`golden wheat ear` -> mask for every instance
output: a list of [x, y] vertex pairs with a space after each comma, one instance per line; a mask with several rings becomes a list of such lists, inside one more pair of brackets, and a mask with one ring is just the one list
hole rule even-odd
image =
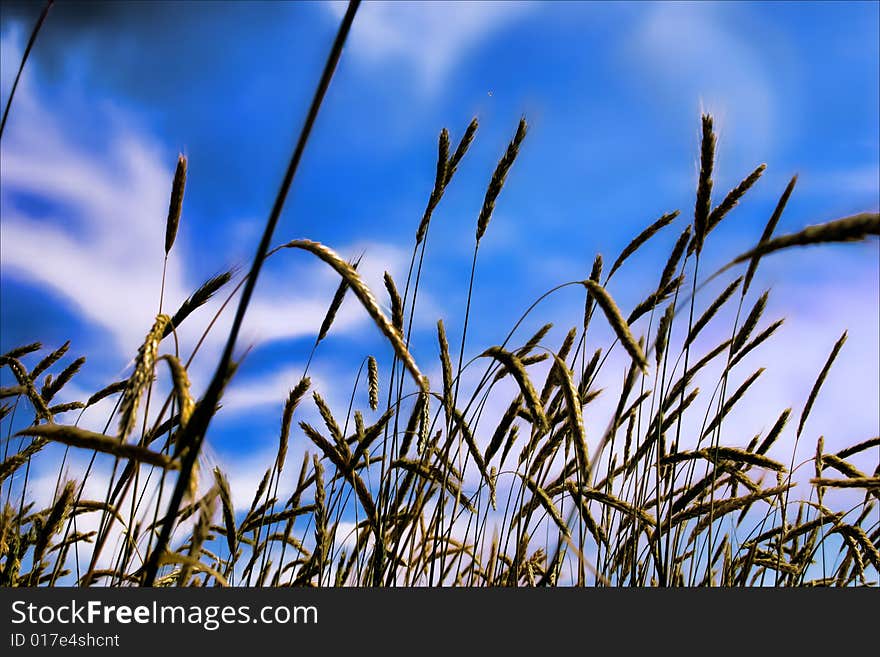
[[187, 159], [183, 154], [179, 154], [175, 173], [172, 186], [172, 190], [169, 203], [169, 209], [166, 223], [165, 246], [164, 245], [166, 257], [172, 248], [175, 241], [179, 227], [186, 180], [187, 168]]
[[589, 291], [605, 314], [606, 318], [620, 341], [633, 360], [643, 371], [647, 371], [648, 363], [638, 342], [633, 336], [626, 321], [621, 314], [619, 309], [611, 296], [604, 287], [591, 280], [586, 280], [581, 282]]
[[124, 391], [120, 407], [119, 436], [123, 441], [131, 434], [135, 427], [140, 398], [152, 380], [154, 366], [157, 359], [159, 344], [171, 319], [167, 314], [159, 314], [138, 352], [135, 362], [135, 368]]
[[283, 245], [284, 248], [297, 248], [310, 252], [330, 266], [346, 281], [376, 325], [391, 344], [399, 358], [423, 392], [429, 392], [427, 381], [420, 371], [408, 349], [402, 337], [382, 311], [372, 292], [359, 275], [356, 270], [331, 249], [325, 245], [309, 240], [300, 239], [291, 241]]

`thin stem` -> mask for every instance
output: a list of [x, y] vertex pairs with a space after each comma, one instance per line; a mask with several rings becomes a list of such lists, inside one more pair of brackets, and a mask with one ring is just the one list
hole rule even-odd
[[0, 139], [2, 139], [2, 135], [5, 127], [18, 84], [29, 55], [44, 22], [50, 10], [54, 3], [54, 0], [48, 0], [32, 31], [24, 52], [3, 113], [2, 120], [0, 120]]
[[153, 586], [162, 556], [167, 546], [203, 440], [226, 382], [232, 361], [232, 356], [240, 329], [279, 218], [322, 103], [330, 84], [360, 2], [356, 0], [351, 0], [338, 32], [313, 99], [301, 133], [266, 225], [241, 297], [225, 348], [213, 378], [202, 401], [196, 408], [190, 420], [182, 431], [181, 442], [186, 450], [159, 539], [145, 566], [144, 585]]

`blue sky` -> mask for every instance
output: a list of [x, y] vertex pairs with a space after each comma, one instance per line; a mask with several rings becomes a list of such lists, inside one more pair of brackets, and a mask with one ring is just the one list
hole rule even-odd
[[[675, 208], [683, 216], [616, 276], [611, 291], [625, 309], [638, 303], [655, 280], [674, 239], [692, 215], [701, 110], [713, 112], [719, 134], [715, 200], [763, 161], [768, 172], [710, 239], [703, 266], [714, 269], [755, 242], [789, 177], [798, 172], [799, 183], [779, 226], [779, 233], [880, 206], [880, 12], [878, 3], [636, 3], [365, 4], [361, 9], [276, 233], [276, 243], [301, 236], [326, 243], [347, 257], [365, 253], [361, 270], [382, 299], [381, 274], [387, 268], [403, 286], [414, 234], [433, 182], [437, 133], [447, 126], [455, 144], [472, 115], [481, 120], [476, 139], [434, 217], [416, 323], [413, 352], [429, 374], [437, 371], [435, 321], [444, 318], [453, 346], [459, 343], [476, 218], [491, 171], [522, 115], [531, 127], [481, 247], [466, 357], [500, 341], [531, 300], [558, 283], [585, 278], [597, 251], [609, 261], [646, 223]], [[19, 87], [0, 152], [0, 351], [37, 339], [52, 347], [71, 338], [73, 354], [90, 358], [69, 394], [82, 397], [124, 374], [157, 309], [168, 193], [178, 151], [188, 155], [189, 171], [180, 235], [170, 261], [165, 307], [173, 309], [206, 278], [233, 265], [245, 265], [253, 253], [344, 6], [318, 3], [124, 3], [84, 6], [59, 2], [49, 15]], [[831, 345], [846, 327], [851, 336], [817, 410], [814, 433], [827, 430], [826, 444], [861, 440], [878, 432], [878, 346], [880, 253], [875, 242], [774, 256], [764, 262], [754, 289], [774, 288], [767, 317], [788, 317], [781, 339], [786, 346], [760, 361], [774, 372], [744, 416], [743, 443], [787, 406], [800, 406]], [[298, 378], [337, 280], [330, 271], [303, 253], [284, 253], [266, 266], [239, 348], [255, 345], [231, 389], [211, 436], [212, 449], [244, 484], [261, 475], [274, 453], [282, 399]], [[351, 298], [318, 353], [313, 373], [321, 391], [336, 408], [346, 404], [354, 374], [367, 353], [388, 357], [387, 347]], [[0, 94], [4, 102], [39, 5], [9, 3], [0, 18]], [[554, 345], [577, 320], [582, 298], [574, 293], [551, 299], [540, 322], [555, 321]], [[191, 371], [196, 389], [207, 381], [222, 331]], [[182, 338], [189, 345], [212, 313], [208, 308]]]

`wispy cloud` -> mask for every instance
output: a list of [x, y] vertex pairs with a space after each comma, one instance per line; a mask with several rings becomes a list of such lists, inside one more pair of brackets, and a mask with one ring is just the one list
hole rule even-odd
[[[155, 305], [160, 284], [164, 227], [171, 177], [156, 144], [131, 130], [115, 127], [104, 151], [89, 150], [70, 131], [35, 83], [36, 69], [31, 69], [18, 88], [2, 151], [2, 259], [4, 276], [18, 277], [46, 288], [75, 309], [85, 320], [108, 331], [114, 347], [131, 354], [152, 322]], [[186, 295], [184, 266], [177, 259], [170, 261], [166, 291], [169, 299], [182, 300]], [[20, 35], [10, 30], [0, 40], [4, 61], [17, 61], [21, 50]], [[36, 197], [40, 204], [27, 203]]]
[[[253, 409], [257, 407], [271, 404], [280, 407], [290, 389], [296, 385], [302, 375], [304, 368], [301, 364], [285, 368], [268, 374], [251, 381], [233, 380], [223, 399], [224, 412], [232, 412], [242, 409]], [[313, 374], [313, 386], [317, 382]]]
[[[72, 131], [72, 123], [50, 105], [33, 69], [17, 89], [15, 115], [7, 127], [2, 154], [2, 274], [38, 285], [72, 308], [85, 322], [108, 333], [110, 345], [126, 360], [132, 357], [154, 319], [161, 280], [165, 222], [173, 170], [160, 145], [151, 136], [133, 128], [138, 121], [109, 121], [104, 150], [86, 148]], [[259, 344], [316, 334], [339, 279], [327, 266], [302, 252], [278, 255], [262, 277], [242, 331], [242, 343]], [[383, 272], [387, 269], [400, 278], [409, 259], [402, 249], [386, 244], [361, 243], [352, 245], [332, 245], [345, 254], [365, 254], [359, 272], [381, 298]], [[187, 262], [187, 211], [185, 206], [181, 233], [168, 264], [165, 291], [165, 309], [172, 312], [201, 282]], [[180, 337], [183, 348], [193, 346], [221, 301], [217, 298], [183, 327]], [[334, 333], [351, 332], [369, 321], [366, 313], [353, 302], [344, 304], [333, 326]], [[21, 35], [10, 30], [0, 40], [4, 62], [17, 61], [21, 48]], [[208, 338], [207, 349], [215, 348], [222, 342], [232, 311], [228, 309]], [[309, 281], [307, 286], [291, 286], [291, 280]], [[117, 117], [123, 109], [112, 110]]]
[[[361, 5], [351, 36], [351, 47], [372, 66], [387, 65], [388, 60], [407, 67], [414, 73], [421, 90], [429, 96], [438, 91], [457, 64], [467, 56], [473, 48], [493, 34], [535, 9], [536, 4], [529, 2], [372, 2]], [[332, 2], [325, 5], [338, 19], [344, 14], [347, 2]]]
[[874, 197], [874, 207], [876, 208], [880, 202], [880, 164], [874, 163], [843, 169], [836, 169], [820, 171], [807, 171], [800, 176], [808, 184], [804, 186], [806, 190], [824, 194], [833, 193], [859, 197], [864, 196]]
[[700, 99], [702, 109], [713, 114], [723, 133], [725, 125], [736, 126], [737, 142], [742, 146], [745, 136], [762, 157], [767, 157], [779, 135], [780, 126], [776, 94], [764, 53], [758, 50], [756, 41], [740, 29], [732, 28], [725, 19], [729, 7], [660, 3], [642, 14], [627, 42], [626, 51], [630, 64], [640, 77], [656, 91], [660, 100], [679, 102], [683, 99]]

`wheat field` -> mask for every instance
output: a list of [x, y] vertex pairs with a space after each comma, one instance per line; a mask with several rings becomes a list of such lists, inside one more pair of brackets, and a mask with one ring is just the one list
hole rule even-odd
[[[752, 284], [763, 261], [815, 245], [877, 240], [880, 215], [870, 212], [834, 219], [784, 235], [775, 231], [798, 179], [785, 186], [751, 250], [727, 253], [727, 265], [713, 272], [700, 262], [707, 245], [724, 252], [713, 233], [766, 171], [761, 164], [729, 192], [714, 187], [717, 137], [712, 115], [700, 116], [699, 178], [692, 206], [664, 211], [612, 259], [597, 254], [588, 277], [561, 282], [533, 302], [496, 345], [467, 344], [474, 292], [481, 243], [492, 239], [492, 218], [529, 132], [525, 117], [517, 124], [488, 181], [482, 205], [460, 239], [473, 250], [466, 305], [458, 310], [462, 342], [450, 345], [444, 320], [436, 320], [435, 364], [413, 357], [413, 327], [432, 219], [479, 131], [476, 118], [455, 139], [445, 127], [438, 135], [435, 181], [414, 231], [408, 274], [400, 281], [385, 273], [385, 290], [369, 288], [357, 266], [327, 245], [307, 239], [274, 239], [275, 224], [345, 39], [349, 9], [256, 257], [247, 272], [228, 271], [207, 280], [177, 308], [157, 313], [124, 377], [74, 403], [56, 401], [87, 360], [69, 353], [70, 342], [53, 351], [33, 342], [0, 355], [6, 386], [0, 389], [0, 586], [552, 586], [877, 587], [880, 569], [880, 436], [846, 436], [852, 446], [831, 453], [810, 426], [811, 410], [822, 401], [823, 385], [848, 337], [845, 331], [824, 355], [800, 354], [816, 366], [811, 392], [762, 420], [770, 428], [752, 437], [739, 435], [729, 418], [761, 379], [761, 352], [792, 349], [775, 335], [785, 319], [765, 316], [770, 291]], [[205, 456], [211, 418], [223, 413], [223, 394], [245, 352], [237, 347], [236, 336], [263, 263], [300, 251], [331, 269], [339, 281], [302, 373], [284, 401], [278, 424], [277, 454], [240, 512], [225, 472]], [[344, 303], [357, 304], [387, 343], [386, 355], [363, 353], [355, 381], [330, 381], [333, 390], [322, 390], [308, 374]], [[661, 271], [639, 271], [644, 300], [630, 310], [615, 301], [615, 277], [656, 234], [678, 234]], [[208, 333], [238, 309], [210, 386], [195, 390], [188, 375]], [[174, 256], [187, 177], [187, 158], [179, 156], [165, 219], [164, 268]], [[540, 303], [551, 296], [569, 299], [581, 319], [557, 344]], [[182, 354], [177, 342], [178, 328], [219, 298], [223, 301], [194, 350]], [[30, 474], [32, 462], [59, 458], [50, 504], [39, 503]], [[87, 410], [112, 402], [101, 433], [78, 426]], [[288, 458], [291, 444], [308, 445], [301, 462]], [[709, 327], [730, 337], [705, 348]], [[73, 455], [84, 455], [89, 466], [73, 473]], [[331, 407], [326, 398], [350, 397], [349, 407]], [[806, 444], [814, 456], [797, 462], [798, 447]], [[593, 413], [598, 399], [606, 401], [611, 415]], [[317, 412], [321, 422], [303, 420], [304, 407]], [[280, 496], [281, 480], [292, 481], [292, 494]]]

